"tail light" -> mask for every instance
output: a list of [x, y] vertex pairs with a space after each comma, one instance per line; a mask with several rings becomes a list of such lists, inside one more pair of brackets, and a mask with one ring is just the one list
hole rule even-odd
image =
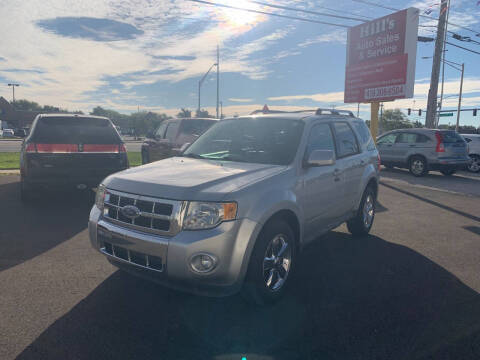
[[25, 150], [27, 154], [28, 153], [35, 153], [37, 152], [36, 145], [35, 143], [28, 143]]
[[115, 153], [119, 152], [118, 146], [117, 145], [101, 144], [84, 144], [83, 147], [83, 152], [104, 153]]
[[119, 152], [121, 153], [125, 153], [127, 152], [126, 148], [124, 144], [120, 144], [119, 147]]
[[443, 141], [443, 137], [441, 133], [440, 132], [436, 132], [435, 134], [436, 140], [437, 138], [436, 152], [445, 152], [445, 147]]
[[381, 158], [379, 153], [377, 153], [377, 158], [378, 170], [381, 170]]

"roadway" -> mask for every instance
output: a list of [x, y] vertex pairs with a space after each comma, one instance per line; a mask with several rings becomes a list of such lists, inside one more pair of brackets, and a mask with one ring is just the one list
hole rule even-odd
[[[480, 359], [480, 236], [479, 197], [437, 186], [434, 180], [429, 186], [402, 179], [403, 173], [385, 172], [380, 189], [378, 211], [371, 235], [353, 239], [343, 226], [320, 238], [300, 256], [294, 282], [283, 300], [271, 307], [259, 308], [246, 305], [239, 296], [216, 299], [200, 297], [169, 290], [118, 271], [89, 246], [86, 225], [93, 196], [86, 194], [50, 197], [25, 207], [18, 199], [19, 176], [0, 176], [0, 290], [0, 359], [210, 359], [388, 359]], [[468, 179], [473, 185], [479, 186], [479, 179]], [[466, 181], [453, 178], [448, 181]]]

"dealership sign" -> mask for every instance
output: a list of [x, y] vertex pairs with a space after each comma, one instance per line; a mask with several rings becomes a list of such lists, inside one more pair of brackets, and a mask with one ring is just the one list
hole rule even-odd
[[415, 8], [409, 8], [381, 18], [353, 27], [348, 30], [344, 102], [346, 103], [375, 102], [413, 97], [415, 76], [415, 69], [419, 14], [419, 10]]

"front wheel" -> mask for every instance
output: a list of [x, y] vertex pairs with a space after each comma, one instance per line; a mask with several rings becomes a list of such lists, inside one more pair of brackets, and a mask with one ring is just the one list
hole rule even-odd
[[453, 169], [447, 169], [445, 170], [441, 170], [441, 173], [446, 176], [450, 176], [454, 174], [456, 171]]
[[468, 169], [470, 172], [477, 173], [480, 171], [480, 156], [476, 155], [470, 155], [472, 162], [469, 164]]
[[375, 215], [376, 205], [376, 199], [375, 192], [370, 185], [365, 191], [362, 198], [359, 208], [355, 217], [348, 221], [347, 224], [348, 231], [355, 236], [360, 236], [367, 235], [372, 227]]
[[252, 254], [244, 286], [242, 290], [242, 294], [248, 301], [259, 305], [263, 305], [277, 301], [284, 293], [290, 277], [296, 254], [294, 235], [290, 226], [284, 220], [273, 220], [267, 224], [260, 234]]

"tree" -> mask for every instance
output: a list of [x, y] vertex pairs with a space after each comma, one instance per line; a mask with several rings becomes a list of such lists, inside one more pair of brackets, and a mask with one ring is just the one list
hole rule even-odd
[[195, 117], [200, 118], [214, 118], [214, 116], [210, 115], [207, 110], [202, 109], [200, 110], [196, 110]]
[[185, 108], [181, 108], [181, 110], [177, 115], [178, 118], [191, 118], [192, 116], [192, 111]]

